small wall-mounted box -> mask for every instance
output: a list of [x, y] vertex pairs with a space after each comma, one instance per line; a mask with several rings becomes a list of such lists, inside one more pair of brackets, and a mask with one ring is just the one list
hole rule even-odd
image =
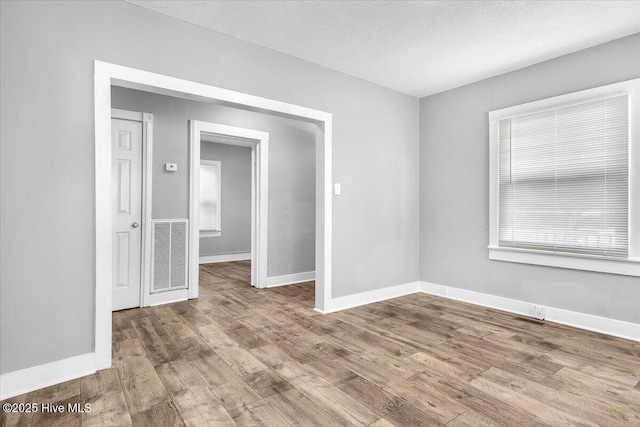
[[177, 164], [175, 163], [166, 163], [165, 166], [165, 171], [170, 172], [176, 172], [177, 170]]

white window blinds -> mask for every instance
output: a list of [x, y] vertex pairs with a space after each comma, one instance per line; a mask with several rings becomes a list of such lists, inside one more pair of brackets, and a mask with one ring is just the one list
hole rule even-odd
[[200, 222], [200, 231], [218, 231], [221, 229], [220, 224], [220, 187], [221, 181], [220, 177], [221, 171], [221, 165], [219, 161], [210, 161], [202, 160], [200, 166], [200, 210], [199, 214]]
[[507, 118], [499, 119], [499, 246], [627, 258], [629, 245], [628, 219], [629, 205], [629, 138], [628, 95], [620, 95]]

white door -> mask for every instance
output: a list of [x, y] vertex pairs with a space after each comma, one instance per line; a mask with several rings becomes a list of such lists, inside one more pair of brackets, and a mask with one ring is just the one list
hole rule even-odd
[[112, 291], [113, 297], [112, 310], [120, 310], [140, 306], [141, 283], [142, 191], [141, 181], [142, 171], [142, 123], [128, 120], [112, 119], [112, 207], [114, 211], [113, 220], [113, 284]]

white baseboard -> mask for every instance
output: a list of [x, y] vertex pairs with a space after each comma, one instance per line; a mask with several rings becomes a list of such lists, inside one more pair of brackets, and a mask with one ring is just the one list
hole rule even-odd
[[614, 319], [591, 315], [583, 313], [550, 307], [545, 307], [546, 313], [546, 320], [578, 328], [624, 338], [640, 342], [640, 324], [622, 321]]
[[398, 285], [342, 297], [334, 298], [328, 301], [325, 311], [315, 310], [325, 314], [368, 304], [419, 292], [420, 288], [420, 282], [412, 282], [404, 284]]
[[523, 301], [506, 298], [452, 287], [425, 282], [421, 282], [420, 291], [426, 293], [447, 298], [496, 309], [530, 317], [533, 317], [534, 311], [534, 305]]
[[267, 277], [266, 282], [264, 288], [268, 288], [287, 285], [292, 284], [305, 282], [315, 280], [315, 271], [311, 271], [309, 272], [305, 272], [286, 275], [279, 276]]
[[96, 372], [96, 362], [95, 353], [89, 353], [61, 360], [16, 371], [7, 373], [0, 375], [0, 400], [6, 399], [46, 387], [84, 376], [92, 374]]
[[242, 253], [236, 253], [215, 255], [203, 256], [199, 257], [199, 264], [217, 263], [222, 262], [226, 262], [246, 260], [251, 260], [251, 252], [244, 252]]
[[[569, 326], [619, 337], [636, 341], [640, 341], [640, 324], [633, 323], [552, 307], [545, 306], [545, 320]], [[421, 291], [429, 294], [466, 302], [526, 316], [533, 317], [535, 306], [540, 304], [517, 300], [446, 286], [421, 281], [420, 287]]]
[[[534, 308], [538, 304], [452, 287], [419, 281], [332, 299], [326, 305], [325, 311], [315, 310], [325, 314], [415, 293], [421, 292], [521, 315], [533, 318]], [[558, 308], [545, 306], [545, 320], [582, 329], [606, 334], [636, 341], [640, 341], [640, 324], [632, 323]]]
[[167, 291], [154, 293], [150, 294], [149, 301], [149, 306], [154, 306], [166, 304], [175, 302], [184, 301], [188, 300], [188, 289], [178, 289], [180, 290]]

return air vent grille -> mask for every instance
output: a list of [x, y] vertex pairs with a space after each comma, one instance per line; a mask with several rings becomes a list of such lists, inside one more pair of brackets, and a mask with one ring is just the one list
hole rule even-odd
[[183, 289], [187, 287], [188, 261], [187, 228], [188, 220], [184, 219], [176, 219], [172, 220], [153, 220], [153, 272], [151, 290], [152, 293], [179, 289]]

